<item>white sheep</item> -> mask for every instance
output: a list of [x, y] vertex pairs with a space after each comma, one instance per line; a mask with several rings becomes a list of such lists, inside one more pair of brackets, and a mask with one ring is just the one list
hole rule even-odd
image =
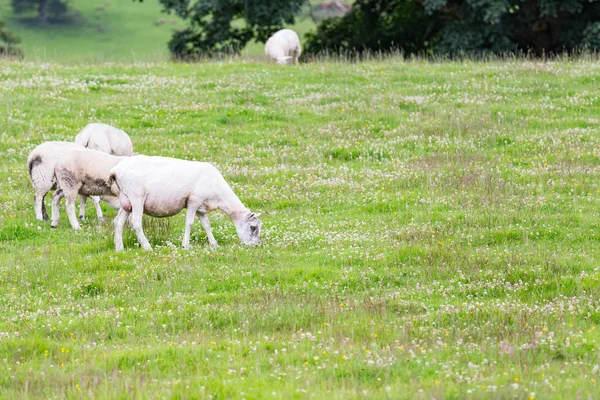
[[292, 59], [294, 64], [297, 64], [302, 51], [298, 35], [293, 30], [287, 29], [282, 29], [271, 36], [267, 41], [265, 45], [265, 54], [270, 58], [280, 64], [288, 64]]
[[[44, 201], [45, 195], [56, 186], [55, 173], [55, 168], [56, 164], [62, 157], [75, 151], [85, 149], [82, 146], [71, 142], [46, 142], [36, 147], [30, 154], [27, 162], [29, 174], [34, 190], [34, 209], [37, 220], [49, 220]], [[99, 218], [103, 218], [99, 203], [99, 198], [92, 198], [97, 210]]]
[[133, 156], [133, 145], [129, 136], [123, 131], [112, 126], [100, 123], [92, 123], [85, 126], [75, 137], [75, 143], [79, 144], [90, 149], [99, 151], [113, 155], [120, 156]]
[[75, 214], [75, 204], [78, 194], [82, 196], [99, 196], [111, 206], [116, 209], [120, 207], [118, 199], [118, 189], [108, 184], [108, 179], [111, 169], [126, 157], [114, 156], [95, 150], [84, 149], [68, 153], [57, 162], [54, 169], [57, 184], [59, 189], [53, 195], [51, 227], [57, 227], [60, 215], [59, 204], [62, 197], [66, 198], [66, 210], [72, 229], [80, 230], [80, 225]]
[[210, 224], [206, 214], [215, 209], [221, 210], [232, 219], [242, 243], [253, 245], [260, 243], [261, 222], [258, 218], [259, 214], [250, 212], [242, 203], [217, 169], [209, 163], [182, 160], [172, 158], [139, 156], [122, 159], [111, 171], [108, 184], [116, 183], [120, 192], [120, 209], [114, 221], [115, 231], [114, 241], [116, 250], [123, 251], [122, 229], [131, 212], [130, 223], [142, 248], [148, 250], [152, 249], [142, 229], [142, 215], [145, 214], [156, 217], [168, 217], [178, 214], [183, 208], [187, 209], [184, 235], [182, 245], [184, 249], [189, 247], [191, 228], [197, 214], [206, 233], [210, 246], [217, 247], [217, 242], [212, 234]]
[[[83, 128], [75, 137], [75, 143], [79, 144], [89, 149], [96, 150], [116, 156], [129, 156], [133, 155], [133, 145], [129, 136], [123, 131], [107, 124], [97, 123], [90, 123]], [[80, 218], [85, 220], [85, 206], [88, 196], [80, 195]], [[98, 202], [94, 200], [95, 206], [100, 219], [103, 220]]]
[[[54, 174], [55, 164], [59, 159], [70, 152], [85, 149], [80, 144], [69, 142], [45, 142], [34, 149], [29, 155], [27, 164], [34, 191], [34, 209], [37, 220], [50, 220], [44, 201], [45, 195], [56, 186]], [[85, 145], [91, 145], [97, 148], [102, 148], [105, 152], [114, 153], [132, 154], [132, 148], [131, 141], [125, 133], [115, 128], [101, 124], [90, 124], [78, 134], [76, 140]], [[98, 197], [92, 197], [99, 220], [103, 220], [103, 217]], [[80, 204], [80, 218], [85, 219], [85, 205], [86, 197], [82, 196]], [[114, 147], [111, 151], [106, 149], [106, 143]]]

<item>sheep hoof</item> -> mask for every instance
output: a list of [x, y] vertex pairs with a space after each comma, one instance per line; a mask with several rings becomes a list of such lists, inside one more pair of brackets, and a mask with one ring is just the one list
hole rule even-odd
[[54, 228], [52, 229], [57, 228], [58, 224], [56, 224], [52, 223], [51, 226], [51, 228]]

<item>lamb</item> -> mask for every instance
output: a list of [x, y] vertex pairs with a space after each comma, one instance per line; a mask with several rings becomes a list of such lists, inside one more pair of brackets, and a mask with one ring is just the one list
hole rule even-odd
[[219, 209], [231, 218], [242, 243], [256, 246], [260, 241], [260, 231], [262, 224], [258, 218], [259, 214], [250, 212], [242, 203], [217, 169], [209, 163], [181, 160], [172, 158], [143, 156], [139, 155], [122, 160], [110, 171], [109, 186], [114, 180], [120, 192], [120, 209], [114, 221], [115, 231], [114, 241], [116, 252], [124, 249], [122, 237], [123, 226], [128, 218], [142, 248], [146, 250], [152, 249], [142, 229], [142, 215], [146, 214], [155, 217], [168, 217], [178, 214], [183, 208], [187, 208], [185, 228], [182, 247], [189, 248], [191, 229], [197, 214], [212, 247], [219, 247], [213, 235], [207, 215], [212, 210]]
[[133, 145], [129, 136], [123, 131], [109, 125], [98, 123], [92, 123], [85, 126], [75, 137], [75, 143], [79, 144], [90, 149], [99, 151], [113, 155], [120, 156], [133, 156]]
[[[62, 157], [55, 165], [55, 176], [59, 189], [53, 194], [52, 215], [51, 227], [57, 227], [60, 215], [59, 204], [62, 197], [66, 197], [66, 210], [72, 229], [80, 230], [80, 225], [75, 214], [75, 204], [78, 194], [82, 196], [99, 196], [115, 209], [119, 209], [118, 190], [107, 183], [111, 169], [126, 157], [114, 156], [95, 150], [84, 149], [74, 151]], [[97, 211], [101, 216], [101, 210]]]
[[[133, 148], [130, 138], [125, 132], [105, 124], [94, 123], [86, 126], [75, 138], [75, 143], [65, 142], [46, 142], [36, 147], [29, 155], [27, 164], [34, 191], [34, 209], [37, 220], [50, 220], [44, 201], [45, 195], [55, 187], [54, 168], [57, 161], [62, 157], [72, 151], [81, 150], [84, 146], [111, 154], [129, 156], [133, 154]], [[98, 197], [92, 197], [99, 220], [103, 219]], [[80, 204], [80, 218], [85, 219], [85, 205], [86, 197], [82, 196]]]
[[[75, 137], [75, 142], [87, 148], [118, 156], [129, 156], [133, 155], [133, 145], [129, 136], [123, 131], [109, 125], [100, 123], [90, 123], [83, 128]], [[87, 196], [80, 195], [80, 218], [85, 220], [85, 207]], [[100, 220], [103, 220], [98, 200], [94, 202]]]
[[298, 59], [300, 56], [302, 51], [298, 35], [293, 30], [287, 29], [282, 29], [271, 36], [267, 41], [265, 45], [265, 54], [270, 58], [274, 60], [279, 64], [287, 64], [293, 59], [293, 64], [298, 64]]
[[[62, 157], [75, 151], [85, 149], [81, 145], [70, 142], [46, 142], [36, 147], [30, 154], [27, 162], [29, 174], [34, 190], [34, 209], [37, 220], [49, 220], [44, 201], [45, 195], [56, 186], [55, 173], [55, 168], [56, 164]], [[99, 218], [102, 217], [98, 198], [93, 198], [97, 211], [99, 210]]]

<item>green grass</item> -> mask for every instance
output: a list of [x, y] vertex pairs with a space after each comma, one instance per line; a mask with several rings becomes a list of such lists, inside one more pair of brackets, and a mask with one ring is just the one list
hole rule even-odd
[[[160, 61], [167, 60], [169, 56], [167, 44], [174, 30], [183, 28], [184, 24], [177, 16], [161, 13], [161, 7], [157, 0], [147, 0], [142, 2], [127, 0], [104, 0], [100, 2], [85, 0], [71, 0], [69, 3], [77, 16], [73, 23], [66, 25], [52, 24], [40, 25], [37, 21], [37, 14], [33, 12], [23, 15], [14, 15], [9, 0], [0, 0], [0, 18], [5, 19], [9, 29], [20, 37], [22, 42], [21, 46], [27, 59], [39, 61], [101, 62], [106, 61]], [[306, 16], [299, 16], [296, 24], [289, 26], [298, 32], [300, 36], [315, 28], [314, 22]], [[243, 52], [244, 57], [262, 57], [264, 53], [264, 43], [250, 42]]]
[[[600, 96], [600, 63], [592, 60], [431, 63], [393, 59], [350, 64], [323, 62], [287, 68], [252, 62], [182, 64], [156, 63], [79, 65], [0, 62], [0, 361], [0, 392], [4, 398], [355, 398], [591, 398], [598, 394], [600, 299]], [[72, 231], [64, 214], [57, 230], [34, 219], [31, 188], [25, 163], [31, 148], [46, 140], [71, 140], [80, 128], [92, 121], [108, 122], [129, 132], [139, 153], [205, 160], [215, 163], [247, 207], [262, 213], [264, 242], [257, 248], [241, 247], [230, 220], [216, 212], [210, 216], [221, 249], [210, 250], [199, 223], [193, 228], [192, 251], [180, 250], [184, 215], [165, 220], [145, 219], [145, 229], [155, 251], [141, 252], [131, 231], [126, 228], [125, 253], [114, 253], [111, 224], [96, 224], [91, 206], [81, 232]]]
[[[26, 58], [36, 60], [90, 61], [149, 60], [166, 59], [168, 55], [167, 43], [171, 36], [173, 30], [180, 28], [182, 23], [176, 16], [163, 14], [157, 1], [138, 2], [118, 0], [104, 0], [99, 2], [86, 0], [73, 0], [68, 3], [78, 15], [77, 20], [68, 25], [51, 24], [39, 25], [36, 20], [36, 14], [32, 12], [23, 16], [13, 15], [9, 0], [0, 0], [0, 16], [6, 20], [9, 29], [20, 37]], [[164, 23], [156, 25], [161, 19]]]

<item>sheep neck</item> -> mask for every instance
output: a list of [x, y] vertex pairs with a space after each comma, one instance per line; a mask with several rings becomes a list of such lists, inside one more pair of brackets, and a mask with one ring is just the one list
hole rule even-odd
[[223, 212], [234, 221], [237, 221], [244, 217], [249, 211], [243, 204], [235, 194], [231, 188], [227, 186], [223, 192], [221, 196], [219, 196], [211, 207], [221, 210]]

